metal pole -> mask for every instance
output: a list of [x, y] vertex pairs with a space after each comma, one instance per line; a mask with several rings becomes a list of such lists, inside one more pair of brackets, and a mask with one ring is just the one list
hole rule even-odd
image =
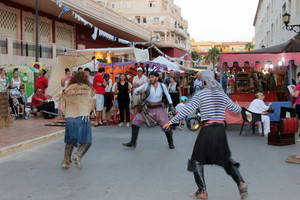
[[36, 29], [36, 38], [35, 51], [36, 49], [35, 54], [36, 54], [35, 57], [35, 61], [38, 62], [39, 62], [39, 2], [40, 4], [39, 0], [36, 0], [35, 3], [35, 13]]

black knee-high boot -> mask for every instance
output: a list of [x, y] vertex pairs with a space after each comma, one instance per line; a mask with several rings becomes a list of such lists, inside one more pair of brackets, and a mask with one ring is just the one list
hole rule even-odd
[[128, 147], [136, 148], [136, 145], [139, 132], [140, 127], [136, 126], [137, 125], [132, 125], [132, 132], [131, 141], [128, 143], [124, 143], [121, 145]]
[[193, 172], [195, 181], [198, 187], [198, 191], [194, 194], [197, 195], [201, 193], [206, 192], [206, 186], [204, 176], [204, 167], [200, 162], [193, 160], [189, 160], [188, 167], [188, 171]]
[[[246, 199], [247, 195], [248, 197], [247, 185], [246, 185], [244, 180], [241, 174], [240, 175], [239, 167], [239, 163], [235, 162], [234, 160], [230, 159], [228, 167], [225, 168], [226, 173], [229, 175], [230, 175], [237, 185], [241, 196], [241, 199]], [[241, 189], [241, 184], [244, 184], [244, 187], [242, 188]]]
[[232, 178], [239, 187], [240, 183], [244, 183], [245, 182], [243, 178], [240, 173], [239, 168], [239, 163], [235, 162], [234, 160], [230, 159], [228, 167], [225, 168], [226, 173], [232, 177]]
[[168, 144], [170, 149], [175, 149], [175, 146], [173, 140], [173, 134], [172, 130], [167, 130], [169, 131], [165, 131], [165, 134], [167, 138]]

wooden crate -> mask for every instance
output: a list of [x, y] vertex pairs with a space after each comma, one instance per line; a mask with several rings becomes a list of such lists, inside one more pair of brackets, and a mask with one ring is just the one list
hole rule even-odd
[[9, 97], [7, 92], [0, 92], [0, 128], [3, 128], [8, 126], [11, 122], [11, 117], [9, 111], [9, 104], [8, 99]]
[[268, 136], [268, 143], [269, 145], [280, 146], [292, 145], [295, 144], [295, 134], [281, 135], [280, 135], [277, 133], [270, 133]]

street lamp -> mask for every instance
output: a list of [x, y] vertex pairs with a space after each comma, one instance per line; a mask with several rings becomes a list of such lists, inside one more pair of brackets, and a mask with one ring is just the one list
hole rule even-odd
[[40, 0], [36, 0], [35, 3], [35, 19], [36, 31], [35, 36], [36, 36], [35, 40], [36, 38], [35, 45], [35, 61], [38, 62], [39, 62], [40, 51], [39, 50], [39, 28], [40, 30], [39, 22], [40, 24], [39, 19], [39, 14]]
[[291, 15], [289, 13], [285, 13], [282, 17], [283, 17], [283, 22], [285, 26], [284, 28], [289, 31], [294, 31], [294, 32], [299, 34], [300, 32], [300, 25], [289, 25], [291, 19]]

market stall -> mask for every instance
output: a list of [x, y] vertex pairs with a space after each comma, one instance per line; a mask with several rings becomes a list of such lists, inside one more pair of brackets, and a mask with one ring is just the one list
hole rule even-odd
[[[262, 92], [266, 95], [265, 102], [288, 102], [290, 98], [287, 87], [289, 85], [296, 82], [296, 75], [300, 70], [298, 66], [300, 63], [300, 41], [292, 39], [288, 41], [288, 42], [268, 48], [260, 49], [248, 52], [238, 53], [225, 53], [220, 55], [220, 70], [219, 70], [223, 77], [222, 82], [224, 88], [227, 88], [227, 92], [233, 101], [243, 106], [247, 107], [254, 98], [256, 92]], [[238, 122], [242, 119], [236, 117], [228, 112], [229, 123], [234, 122]]]
[[[58, 55], [57, 60], [57, 64], [51, 71], [49, 82], [49, 86], [46, 92], [49, 96], [54, 96], [60, 93], [61, 89], [60, 82], [64, 76], [64, 72], [65, 68], [70, 68], [73, 72], [73, 69], [77, 68], [86, 64], [93, 69], [94, 72], [98, 70], [98, 67], [104, 66], [108, 71], [105, 73], [113, 73], [113, 75], [119, 73], [123, 73], [127, 71], [131, 64], [123, 64], [129, 62], [145, 62], [149, 61], [149, 54], [148, 49], [144, 50], [131, 47], [127, 47], [125, 48], [113, 48], [93, 49], [89, 49], [72, 51], [68, 52]], [[118, 63], [118, 65], [115, 64]]]
[[240, 99], [251, 100], [255, 92], [264, 92], [269, 100], [274, 101], [287, 100], [287, 85], [292, 84], [292, 80], [296, 80], [296, 75], [300, 68], [296, 65], [300, 65], [300, 42], [292, 39], [286, 43], [268, 48], [256, 50], [248, 52], [238, 53], [229, 53], [221, 54], [220, 59], [220, 64], [222, 67], [221, 71], [227, 80], [227, 88], [233, 99]]

